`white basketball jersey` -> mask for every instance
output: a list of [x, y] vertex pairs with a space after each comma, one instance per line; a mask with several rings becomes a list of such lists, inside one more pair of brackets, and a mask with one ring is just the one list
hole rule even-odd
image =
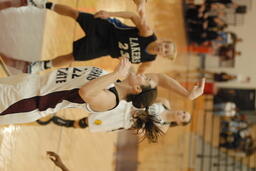
[[[92, 132], [105, 132], [118, 130], [123, 129], [130, 129], [133, 123], [132, 121], [131, 110], [134, 109], [134, 108], [131, 102], [127, 102], [122, 100], [116, 108], [112, 110], [104, 112], [92, 113], [89, 115], [88, 120], [89, 130]], [[151, 115], [155, 115], [156, 117], [159, 121], [160, 126], [164, 123], [164, 119], [161, 116], [161, 112], [162, 114], [166, 110], [161, 103], [155, 103], [149, 107], [149, 114]]]
[[109, 111], [104, 112], [90, 113], [88, 119], [89, 130], [92, 132], [102, 132], [113, 131], [121, 129], [127, 129], [131, 127], [132, 125], [131, 118], [132, 120], [131, 115], [132, 104], [131, 102], [123, 101], [124, 100], [120, 101], [118, 106], [115, 108]]
[[0, 99], [0, 124], [25, 123], [34, 121], [40, 118], [49, 114], [54, 113], [61, 109], [74, 107], [87, 109], [85, 102], [81, 98], [78, 93], [80, 87], [89, 81], [94, 79], [107, 73], [100, 68], [92, 67], [71, 67], [69, 68], [63, 68], [46, 73], [42, 75], [32, 74], [22, 74], [0, 79], [0, 90], [1, 94]]

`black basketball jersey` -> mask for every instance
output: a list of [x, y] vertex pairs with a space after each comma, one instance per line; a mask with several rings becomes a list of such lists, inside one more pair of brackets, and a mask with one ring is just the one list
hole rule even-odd
[[150, 53], [146, 52], [146, 47], [152, 42], [156, 41], [157, 37], [153, 33], [152, 35], [147, 37], [143, 37], [139, 36], [139, 32], [137, 28], [133, 27], [122, 27], [115, 25], [114, 26], [115, 28], [111, 37], [110, 53], [111, 57], [115, 58], [122, 57], [120, 56], [128, 57], [131, 63], [139, 63], [144, 62], [151, 61], [155, 60], [156, 56], [157, 55], [148, 54]]

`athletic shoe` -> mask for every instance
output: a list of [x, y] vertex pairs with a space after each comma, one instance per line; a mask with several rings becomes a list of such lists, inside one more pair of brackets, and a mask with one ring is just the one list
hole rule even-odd
[[29, 65], [28, 66], [28, 73], [32, 73], [31, 74], [35, 73], [39, 73], [41, 71], [45, 70], [43, 66], [43, 62], [41, 61], [35, 61], [37, 62], [33, 62]]
[[34, 6], [38, 8], [45, 8], [45, 3], [46, 5], [47, 0], [27, 0], [28, 5]]
[[52, 120], [53, 122], [54, 123], [59, 126], [69, 127], [73, 127], [74, 123], [74, 120], [70, 120], [64, 119], [60, 117], [56, 116], [53, 116]]
[[36, 120], [37, 123], [41, 125], [48, 125], [52, 120], [52, 118], [50, 118], [50, 119], [45, 121], [41, 120]]

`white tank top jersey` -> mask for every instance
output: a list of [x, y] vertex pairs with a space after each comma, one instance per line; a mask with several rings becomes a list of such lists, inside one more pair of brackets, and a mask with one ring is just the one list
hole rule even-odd
[[91, 132], [105, 132], [118, 130], [123, 129], [129, 129], [132, 125], [132, 120], [131, 111], [133, 107], [131, 102], [127, 102], [127, 101], [122, 100], [118, 103], [120, 104], [115, 108], [109, 111], [104, 112], [90, 113], [88, 117], [88, 121], [89, 129]]
[[[127, 102], [122, 100], [116, 108], [112, 110], [104, 112], [100, 112], [94, 113], [89, 114], [88, 120], [89, 130], [92, 132], [107, 132], [131, 128], [132, 124], [132, 117], [131, 112], [134, 108], [131, 102]], [[150, 114], [155, 115], [156, 115], [160, 122], [164, 122], [164, 120], [162, 119], [160, 114], [166, 110], [161, 103], [156, 103], [151, 106], [150, 107]]]
[[80, 87], [91, 80], [106, 74], [107, 72], [99, 68], [93, 67], [71, 67], [69, 68], [63, 68], [42, 74], [43, 75], [33, 74], [22, 74], [0, 79], [0, 90], [1, 94], [0, 99], [0, 124], [4, 124], [23, 123], [32, 122], [45, 116], [49, 114], [55, 113], [61, 109], [68, 108], [82, 108], [92, 113], [87, 106], [88, 106], [81, 98], [78, 93]]
[[165, 121], [163, 117], [163, 115], [164, 111], [165, 111], [167, 110], [162, 103], [155, 103], [148, 108], [149, 114], [150, 115], [156, 115], [154, 116], [158, 119], [159, 123], [159, 124], [163, 125]]

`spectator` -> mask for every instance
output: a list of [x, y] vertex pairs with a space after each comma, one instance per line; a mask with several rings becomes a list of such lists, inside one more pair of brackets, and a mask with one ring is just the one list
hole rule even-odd
[[214, 104], [214, 114], [221, 116], [226, 116], [228, 117], [235, 116], [237, 112], [236, 104], [232, 102], [223, 102], [225, 103]]

